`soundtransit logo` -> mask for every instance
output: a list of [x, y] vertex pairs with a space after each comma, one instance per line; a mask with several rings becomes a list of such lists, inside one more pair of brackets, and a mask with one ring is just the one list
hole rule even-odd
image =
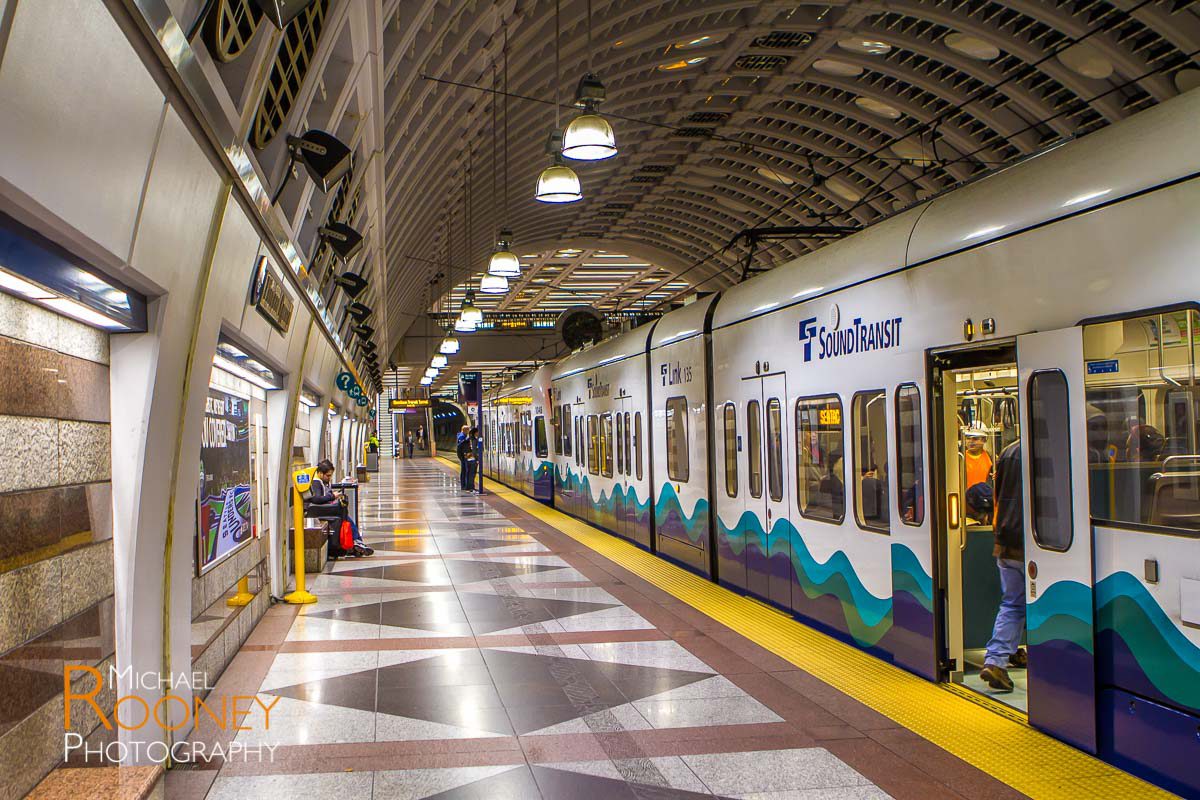
[[845, 329], [829, 331], [826, 326], [816, 327], [817, 317], [811, 317], [799, 321], [799, 339], [803, 344], [803, 359], [805, 363], [812, 361], [814, 340], [818, 346], [816, 356], [818, 360], [899, 347], [902, 316], [864, 324], [861, 317], [855, 319]]

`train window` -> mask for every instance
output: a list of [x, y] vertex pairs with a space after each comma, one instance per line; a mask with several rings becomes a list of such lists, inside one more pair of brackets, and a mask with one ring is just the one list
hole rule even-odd
[[747, 405], [747, 428], [748, 478], [750, 495], [754, 498], [762, 498], [761, 431], [761, 403], [757, 400], [751, 400]]
[[552, 407], [551, 433], [551, 437], [553, 445], [554, 454], [557, 455], [561, 453], [562, 432], [561, 408], [557, 405]]
[[584, 436], [584, 427], [583, 417], [575, 417], [575, 448], [577, 464], [581, 465], [584, 463], [586, 448], [586, 442]]
[[628, 477], [632, 472], [631, 458], [632, 454], [630, 443], [632, 435], [630, 422], [631, 417], [629, 412], [624, 412], [624, 416], [625, 434], [624, 439], [625, 461], [625, 473]]
[[546, 426], [544, 415], [537, 415], [534, 420], [534, 448], [536, 456], [544, 458], [548, 455]]
[[667, 470], [670, 481], [687, 482], [690, 474], [688, 433], [687, 428], [687, 398], [682, 396], [668, 398], [666, 406]]
[[886, 438], [886, 421], [885, 392], [880, 390], [855, 393], [852, 402], [854, 463], [853, 477], [855, 496], [854, 511], [856, 520], [860, 528], [884, 533], [889, 532], [888, 453]]
[[723, 411], [724, 425], [724, 453], [725, 489], [729, 497], [736, 497], [738, 492], [737, 455], [737, 428], [736, 407], [732, 402], [725, 404]]
[[615, 442], [616, 458], [616, 471], [618, 475], [624, 474], [624, 453], [622, 444], [624, 436], [624, 428], [623, 415], [620, 413], [616, 413], [616, 438]]
[[1184, 309], [1089, 325], [1084, 327], [1085, 391], [1091, 517], [1099, 523], [1194, 534], [1200, 531], [1200, 382], [1197, 375], [1197, 361], [1200, 356], [1200, 311]]
[[588, 441], [587, 466], [589, 473], [594, 475], [599, 473], [599, 447], [597, 417], [594, 415], [587, 415], [587, 437]]
[[767, 451], [768, 491], [771, 500], [775, 502], [783, 501], [782, 451], [782, 419], [781, 404], [778, 398], [770, 398], [767, 402]]
[[603, 477], [613, 477], [613, 446], [614, 442], [613, 433], [613, 418], [611, 413], [607, 413], [601, 416], [600, 441], [600, 449], [602, 461], [601, 465]]
[[571, 408], [569, 404], [562, 405], [562, 433], [563, 439], [561, 453], [568, 457], [572, 455], [572, 419]]
[[844, 518], [844, 478], [842, 405], [839, 396], [829, 395], [798, 399], [796, 406], [797, 464], [797, 486], [799, 506], [802, 515], [808, 518], [840, 523]]
[[909, 525], [922, 525], [924, 516], [923, 446], [919, 388], [913, 384], [904, 384], [897, 388], [895, 399], [899, 499], [902, 522]]
[[634, 418], [635, 429], [634, 434], [634, 446], [636, 457], [635, 461], [636, 469], [636, 478], [640, 481], [643, 476], [643, 460], [642, 449], [643, 445], [642, 424], [642, 416], [640, 411], [635, 413]]
[[1072, 491], [1070, 472], [1071, 462], [1068, 383], [1064, 374], [1058, 370], [1037, 371], [1030, 377], [1028, 389], [1029, 417], [1031, 430], [1030, 447], [1031, 464], [1029, 472], [1032, 483], [1031, 492], [1033, 519], [1032, 525], [1034, 538], [1040, 547], [1050, 550], [1064, 551], [1070, 548], [1073, 536]]

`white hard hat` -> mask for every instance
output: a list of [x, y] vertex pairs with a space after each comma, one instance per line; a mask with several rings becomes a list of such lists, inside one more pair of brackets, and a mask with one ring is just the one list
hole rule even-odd
[[963, 429], [963, 437], [986, 438], [988, 433], [982, 425], [975, 423]]

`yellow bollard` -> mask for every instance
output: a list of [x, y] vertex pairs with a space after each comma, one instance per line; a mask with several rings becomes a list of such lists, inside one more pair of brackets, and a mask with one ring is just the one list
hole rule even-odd
[[317, 602], [317, 597], [306, 590], [305, 582], [303, 493], [311, 484], [312, 470], [300, 470], [293, 474], [293, 499], [294, 529], [293, 538], [295, 558], [295, 569], [296, 589], [282, 598], [290, 604], [309, 604]]
[[249, 592], [249, 583], [248, 576], [244, 576], [239, 581], [236, 594], [226, 600], [227, 607], [242, 607], [247, 605], [254, 599], [254, 595]]

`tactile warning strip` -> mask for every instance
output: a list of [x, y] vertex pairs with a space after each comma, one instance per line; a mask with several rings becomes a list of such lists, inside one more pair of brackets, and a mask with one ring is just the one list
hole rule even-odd
[[1025, 724], [904, 671], [675, 566], [636, 547], [496, 483], [488, 483], [491, 492], [611, 560], [752, 641], [1013, 788], [1034, 798], [1075, 800], [1079, 798], [1169, 798], [1173, 795], [1046, 735]]

